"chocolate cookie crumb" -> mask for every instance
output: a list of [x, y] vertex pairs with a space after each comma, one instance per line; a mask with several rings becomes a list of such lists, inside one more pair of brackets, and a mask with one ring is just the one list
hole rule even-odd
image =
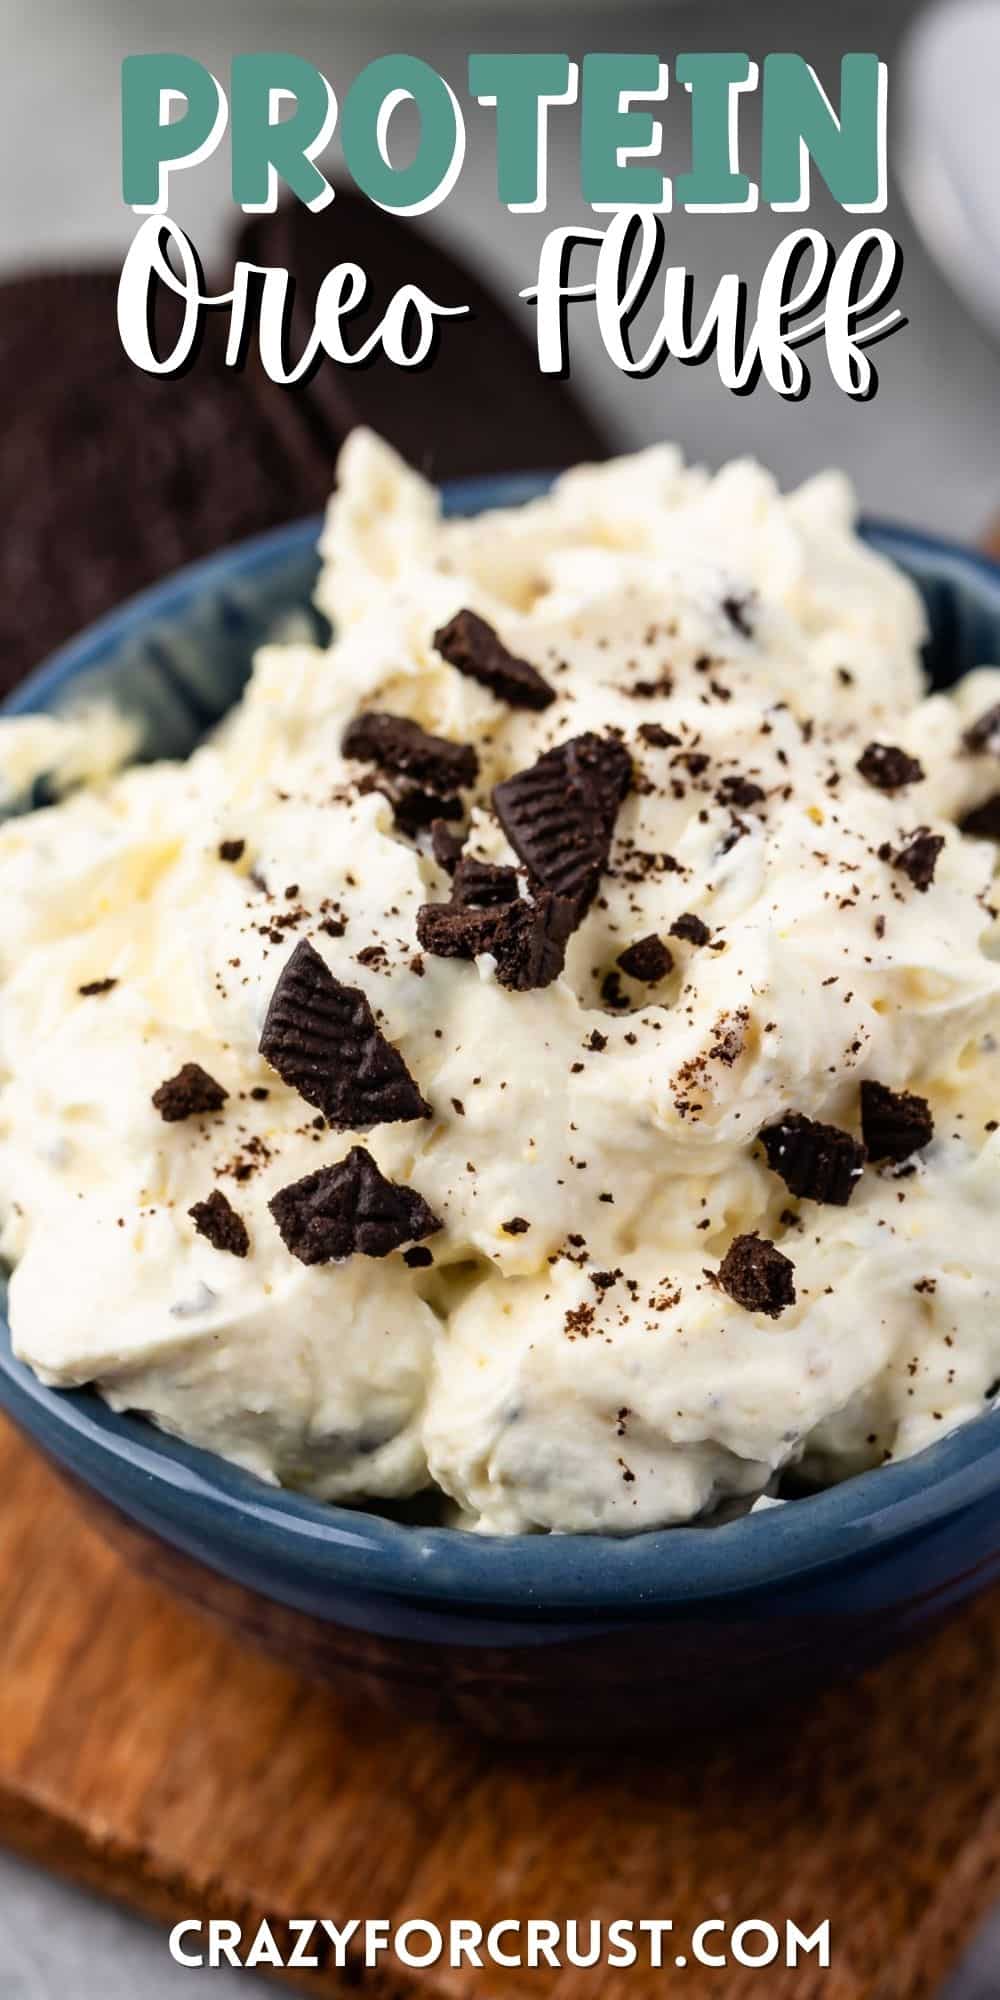
[[[889, 856], [894, 867], [907, 875], [919, 893], [926, 893], [934, 878], [938, 857], [945, 844], [944, 836], [931, 833], [927, 827], [919, 827], [907, 839], [901, 848]], [[963, 825], [963, 831], [973, 830]]]
[[533, 665], [511, 653], [488, 622], [469, 608], [457, 612], [451, 620], [435, 632], [432, 643], [440, 655], [466, 677], [473, 679], [512, 706], [541, 711], [556, 699], [555, 691]]
[[453, 832], [444, 818], [434, 818], [430, 825], [431, 849], [434, 860], [447, 874], [453, 874], [462, 853], [464, 837]]
[[300, 1261], [309, 1266], [341, 1259], [356, 1253], [380, 1259], [394, 1250], [438, 1231], [443, 1225], [418, 1193], [406, 1186], [385, 1179], [368, 1150], [356, 1145], [338, 1165], [319, 1169], [279, 1191], [268, 1204], [286, 1248]]
[[469, 855], [463, 855], [456, 865], [453, 881], [452, 902], [457, 906], [493, 907], [515, 901], [520, 893], [516, 869], [508, 866], [498, 866], [480, 861]]
[[737, 1304], [748, 1310], [776, 1318], [795, 1301], [794, 1263], [769, 1240], [755, 1232], [734, 1237], [716, 1275], [718, 1284]]
[[668, 948], [656, 934], [649, 934], [635, 942], [618, 956], [616, 963], [627, 976], [642, 983], [650, 985], [656, 984], [672, 969], [673, 957]]
[[695, 945], [700, 946], [707, 944], [711, 937], [711, 929], [696, 914], [688, 912], [678, 916], [670, 926], [668, 934]]
[[512, 992], [530, 992], [537, 986], [551, 986], [562, 971], [566, 957], [566, 941], [572, 929], [572, 911], [558, 898], [541, 889], [533, 902], [510, 902], [499, 914], [490, 950], [496, 959], [496, 978]]
[[680, 746], [681, 738], [658, 723], [649, 721], [640, 723], [638, 727], [638, 733], [641, 739], [650, 746], [663, 748]]
[[377, 791], [385, 797], [391, 806], [395, 825], [410, 838], [414, 838], [438, 820], [460, 821], [464, 816], [465, 809], [458, 795], [443, 795], [401, 775], [380, 771], [365, 776], [358, 786], [359, 793]]
[[347, 726], [341, 745], [344, 756], [378, 765], [381, 769], [409, 778], [437, 793], [448, 794], [474, 785], [479, 769], [478, 755], [472, 745], [458, 744], [428, 732], [415, 722], [389, 713], [372, 711], [360, 714]]
[[717, 789], [717, 798], [720, 804], [742, 808], [747, 808], [764, 800], [766, 796], [763, 787], [741, 775], [733, 773], [723, 777]]
[[81, 984], [77, 990], [79, 995], [83, 997], [91, 997], [103, 995], [114, 989], [118, 983], [117, 977], [106, 977]]
[[512, 1236], [517, 1236], [528, 1232], [530, 1225], [526, 1218], [516, 1216], [501, 1224], [502, 1233]]
[[244, 1221], [221, 1190], [216, 1189], [204, 1200], [195, 1203], [188, 1211], [198, 1233], [206, 1238], [215, 1249], [243, 1258], [249, 1254], [250, 1240]]
[[246, 844], [244, 839], [225, 839], [218, 845], [218, 854], [221, 861], [228, 863], [236, 863], [241, 859], [244, 853]]
[[856, 764], [857, 772], [874, 788], [887, 792], [894, 792], [923, 779], [925, 774], [920, 762], [897, 746], [872, 741], [866, 747]]
[[403, 1261], [409, 1268], [425, 1268], [433, 1265], [433, 1254], [427, 1247], [417, 1245], [403, 1251]]
[[434, 956], [470, 960], [492, 949], [491, 941], [496, 927], [496, 912], [471, 909], [448, 902], [424, 904], [417, 911], [416, 926], [418, 941], [422, 949]]
[[864, 1165], [865, 1149], [851, 1134], [839, 1128], [813, 1120], [799, 1113], [790, 1113], [758, 1133], [769, 1165], [781, 1177], [793, 1195], [830, 1205], [847, 1206]]
[[1000, 792], [993, 794], [979, 805], [966, 813], [958, 823], [960, 832], [970, 836], [1000, 840]]
[[177, 1122], [194, 1115], [219, 1111], [228, 1097], [228, 1091], [196, 1062], [186, 1062], [174, 1076], [164, 1081], [152, 1094], [152, 1103], [166, 1122]]
[[632, 784], [632, 762], [620, 740], [587, 732], [544, 753], [535, 764], [496, 785], [493, 792], [494, 809], [510, 845], [541, 885], [572, 904], [578, 923], [594, 899], [608, 860], [617, 812]]
[[934, 1130], [933, 1116], [927, 1100], [910, 1092], [896, 1092], [876, 1081], [866, 1080], [861, 1083], [861, 1127], [868, 1156], [874, 1161], [901, 1162], [931, 1142]]
[[339, 982], [308, 940], [301, 940], [287, 962], [272, 993], [259, 1045], [260, 1052], [287, 1084], [321, 1112], [335, 1129], [362, 1130], [377, 1124], [429, 1117], [431, 1112], [398, 1050], [381, 1033], [364, 992]]
[[542, 889], [533, 901], [519, 900], [493, 908], [474, 909], [448, 904], [423, 905], [417, 915], [417, 938], [423, 949], [437, 956], [472, 959], [489, 952], [495, 958], [498, 982], [509, 990], [525, 991], [548, 986], [561, 972], [565, 957], [565, 946], [573, 925], [572, 907]]

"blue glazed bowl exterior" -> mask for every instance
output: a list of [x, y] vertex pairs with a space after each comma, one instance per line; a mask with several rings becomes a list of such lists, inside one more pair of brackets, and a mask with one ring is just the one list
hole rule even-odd
[[[410, 1525], [269, 1488], [233, 1466], [109, 1410], [93, 1392], [48, 1390], [12, 1357], [8, 1329], [0, 1322], [0, 1404], [75, 1486], [112, 1538], [185, 1596], [309, 1674], [352, 1681], [384, 1698], [516, 1740], [605, 1739], [683, 1729], [805, 1696], [831, 1678], [870, 1663], [993, 1578], [1000, 1568], [1000, 1415], [991, 1411], [913, 1459], [862, 1476], [831, 1490], [710, 1529], [694, 1526], [619, 1539], [595, 1536], [484, 1537]], [[60, 652], [6, 702], [7, 714], [54, 708], [85, 693], [110, 692], [140, 720], [143, 754], [183, 754], [239, 693], [255, 645], [311, 599], [319, 522], [311, 519], [226, 552], [141, 595]], [[1000, 655], [1000, 570], [976, 554], [906, 530], [868, 523], [866, 538], [907, 570], [923, 591], [930, 621], [929, 667], [938, 684]], [[466, 513], [532, 498], [547, 482], [532, 477], [464, 482], [444, 495], [449, 512]]]

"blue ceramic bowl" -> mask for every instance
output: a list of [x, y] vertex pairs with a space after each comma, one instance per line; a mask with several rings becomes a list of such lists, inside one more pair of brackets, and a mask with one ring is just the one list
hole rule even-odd
[[[714, 1528], [676, 1529], [623, 1538], [564, 1536], [500, 1539], [416, 1526], [270, 1489], [217, 1458], [161, 1435], [142, 1420], [113, 1414], [94, 1393], [47, 1390], [13, 1359], [5, 1326], [0, 1343], [0, 1403], [97, 1510], [112, 1534], [186, 1595], [310, 1673], [352, 1678], [385, 1697], [512, 1738], [610, 1737], [719, 1720], [740, 1708], [798, 1698], [828, 1678], [868, 1663], [991, 1579], [1000, 1567], [1000, 1416], [990, 1412], [916, 1457], [854, 1479], [832, 1490]], [[310, 520], [225, 552], [137, 598], [58, 654], [6, 702], [8, 714], [54, 708], [85, 691], [110, 691], [141, 720], [145, 752], [182, 754], [238, 693], [255, 643], [312, 596], [318, 521]], [[917, 533], [869, 524], [866, 537], [913, 575], [928, 602], [931, 670], [941, 685], [972, 665], [1000, 657], [1000, 570], [973, 554]], [[449, 511], [466, 513], [531, 497], [547, 483], [535, 477], [465, 483], [446, 494]]]

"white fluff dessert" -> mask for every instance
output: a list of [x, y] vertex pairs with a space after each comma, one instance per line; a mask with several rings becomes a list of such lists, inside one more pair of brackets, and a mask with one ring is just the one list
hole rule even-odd
[[[335, 628], [331, 644], [264, 647], [238, 708], [189, 760], [110, 773], [65, 747], [76, 790], [0, 829], [0, 1202], [14, 1349], [49, 1385], [83, 1385], [265, 1478], [331, 1501], [388, 1502], [436, 1488], [457, 1523], [484, 1532], [635, 1532], [752, 1505], [789, 1467], [824, 1482], [914, 1452], [987, 1407], [1000, 1375], [1000, 965], [991, 887], [1000, 827], [1000, 671], [983, 667], [946, 695], [925, 693], [916, 591], [856, 537], [849, 488], [827, 475], [787, 496], [748, 462], [708, 476], [667, 447], [567, 475], [531, 506], [445, 522], [433, 491], [370, 433], [346, 445], [324, 532], [318, 600]], [[24, 781], [25, 743], [0, 724], [0, 766]], [[57, 723], [40, 734], [49, 761], [61, 758]]]

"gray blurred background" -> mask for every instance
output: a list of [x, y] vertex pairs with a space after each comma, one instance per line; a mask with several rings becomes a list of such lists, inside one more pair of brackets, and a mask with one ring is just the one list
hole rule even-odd
[[[839, 0], [838, 6], [805, 8], [784, 0], [703, 0], [697, 5], [566, 4], [566, 0], [426, 7], [292, 0], [1, 0], [9, 12], [8, 83], [0, 140], [4, 195], [0, 231], [1, 268], [121, 256], [137, 223], [119, 196], [118, 68], [124, 53], [176, 47], [204, 60], [224, 79], [234, 50], [288, 46], [316, 62], [341, 90], [371, 57], [402, 46], [446, 73], [465, 105], [464, 69], [469, 48], [653, 49], [668, 58], [680, 48], [737, 47], [759, 61], [769, 50], [796, 49], [811, 60], [837, 100], [841, 52], [874, 47], [889, 62], [890, 127], [900, 110], [899, 43], [916, 9], [908, 0]], [[882, 384], [875, 404], [854, 404], [832, 385], [820, 344], [810, 349], [814, 387], [802, 405], [785, 404], [764, 386], [745, 399], [722, 389], [713, 360], [692, 368], [669, 364], [648, 383], [619, 376], [601, 350], [588, 307], [575, 308], [573, 375], [625, 448], [668, 435], [711, 465], [746, 451], [770, 463], [785, 482], [797, 480], [826, 462], [845, 465], [868, 509], [972, 538], [1000, 503], [994, 413], [1000, 381], [1000, 353], [937, 274], [910, 219], [894, 169], [891, 130], [889, 207], [880, 221], [901, 241], [906, 261], [897, 301], [910, 323], [875, 350]], [[513, 308], [533, 326], [533, 308], [517, 303], [517, 290], [533, 280], [540, 240], [553, 223], [591, 220], [578, 194], [577, 107], [552, 112], [549, 214], [510, 216], [496, 202], [492, 111], [467, 105], [468, 148], [459, 185], [425, 223], [455, 253], [484, 264]], [[799, 217], [756, 215], [667, 216], [668, 255], [692, 268], [704, 303], [721, 272], [739, 269], [755, 288], [768, 253]], [[171, 212], [190, 231], [207, 263], [219, 256], [235, 221], [228, 190], [228, 144], [210, 162], [171, 181]], [[686, 165], [686, 97], [673, 89], [661, 115], [668, 172]], [[839, 245], [869, 219], [839, 213], [814, 174], [810, 220]], [[745, 168], [755, 171], [757, 100], [744, 100]]]
[[[703, 0], [697, 5], [504, 4], [344, 5], [334, 0], [95, 0], [0, 0], [7, 83], [0, 131], [0, 273], [121, 257], [137, 222], [119, 203], [118, 69], [125, 53], [173, 47], [199, 57], [224, 79], [233, 52], [286, 46], [315, 61], [341, 91], [366, 60], [405, 47], [441, 69], [464, 100], [465, 62], [471, 48], [650, 49], [670, 59], [682, 48], [737, 47], [759, 60], [770, 50], [795, 49], [810, 58], [836, 98], [841, 52], [874, 47], [889, 62], [890, 200], [883, 222], [904, 246], [905, 266], [897, 301], [909, 323], [876, 350], [882, 385], [874, 403], [853, 404], [832, 385], [820, 346], [809, 349], [815, 386], [805, 402], [786, 405], [765, 387], [742, 399], [721, 388], [713, 361], [683, 370], [672, 363], [646, 383], [620, 377], [603, 355], [585, 307], [572, 324], [573, 377], [624, 449], [669, 436], [712, 466], [739, 452], [758, 455], [789, 483], [830, 462], [847, 467], [867, 509], [977, 540], [1000, 509], [1000, 461], [996, 435], [1000, 350], [949, 288], [922, 243], [897, 181], [900, 47], [917, 9], [906, 0], [853, 0], [807, 9], [788, 0]], [[234, 1973], [183, 1973], [168, 1962], [163, 1937], [0, 1856], [0, 2000], [149, 2000], [236, 1988]], [[532, 281], [541, 237], [554, 223], [590, 220], [578, 195], [577, 111], [552, 113], [548, 215], [511, 217], [495, 201], [493, 113], [469, 105], [467, 160], [458, 187], [426, 224], [455, 254], [481, 266], [518, 313], [517, 290]], [[796, 219], [762, 212], [751, 216], [667, 217], [669, 258], [692, 268], [703, 304], [723, 271], [740, 269], [754, 289], [769, 252]], [[235, 221], [228, 194], [228, 147], [209, 164], [175, 178], [171, 211], [192, 235], [206, 262], [220, 258]], [[1000, 1944], [988, 1930], [948, 1991], [948, 2000], [983, 2000], [1000, 1995]], [[675, 94], [662, 109], [667, 171], [686, 165], [685, 103]], [[808, 219], [841, 244], [865, 219], [838, 214], [814, 179], [815, 201]], [[753, 174], [756, 152], [754, 100], [744, 119], [744, 167]], [[54, 339], [50, 365], [59, 367], [59, 339], [73, 339], [70, 326]], [[997, 27], [998, 8], [976, 1]]]

